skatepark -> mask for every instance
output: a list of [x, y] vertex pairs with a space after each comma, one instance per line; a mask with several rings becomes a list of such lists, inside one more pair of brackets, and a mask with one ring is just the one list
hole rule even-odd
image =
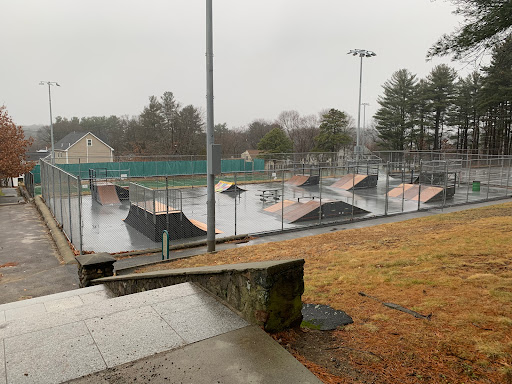
[[[279, 170], [269, 170], [224, 172], [215, 179], [216, 239], [245, 235], [260, 235], [324, 225], [350, 222], [422, 210], [503, 198], [509, 195], [510, 173], [510, 159], [486, 158], [476, 161], [453, 159], [448, 161], [402, 162], [369, 162], [358, 164], [351, 162], [339, 167], [320, 167], [311, 165]], [[206, 194], [204, 174], [132, 176], [128, 164], [122, 163], [128, 170], [109, 171], [94, 169], [85, 172], [88, 164], [81, 164], [81, 175], [88, 174], [89, 179], [82, 179], [57, 167], [44, 163], [41, 172], [43, 198], [77, 252], [127, 252], [161, 247], [162, 232], [166, 230], [170, 236], [170, 244], [175, 246], [205, 240], [207, 228]], [[171, 169], [157, 164], [153, 169]]]

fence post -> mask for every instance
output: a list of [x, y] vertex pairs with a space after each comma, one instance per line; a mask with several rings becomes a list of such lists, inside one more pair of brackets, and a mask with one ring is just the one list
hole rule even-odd
[[471, 174], [472, 158], [471, 158], [468, 163], [469, 166], [467, 176], [467, 190], [466, 199], [466, 203], [468, 203], [469, 199], [469, 191], [471, 183]]
[[402, 162], [401, 164], [402, 172], [402, 196], [401, 209], [402, 214], [404, 210], [405, 194], [405, 163]]
[[234, 176], [235, 197], [234, 200], [234, 231], [235, 237], [237, 234], [237, 193], [239, 197], [240, 195], [240, 194], [237, 190], [237, 174], [235, 171]]
[[[320, 167], [319, 169], [319, 224], [323, 223], [322, 222], [322, 177], [321, 179], [322, 171]], [[312, 172], [309, 173], [312, 174]], [[310, 176], [311, 178], [311, 175]]]
[[419, 163], [419, 167], [418, 184], [419, 188], [418, 191], [418, 206], [417, 210], [420, 211], [421, 207], [421, 184], [422, 166], [422, 161], [420, 158]]
[[165, 178], [166, 182], [166, 190], [165, 188], [166, 196], [166, 229], [168, 233], [169, 231], [169, 192], [168, 181], [168, 177], [166, 174]]
[[152, 201], [153, 217], [153, 221], [156, 228], [156, 206], [155, 202], [156, 196], [156, 190], [152, 190]]
[[67, 178], [68, 176], [68, 208], [69, 218], [69, 222], [70, 230], [69, 228], [70, 234], [70, 242], [73, 243], [72, 230], [72, 220], [71, 201], [71, 180], [70, 182], [71, 177], [68, 173]]
[[490, 183], [491, 177], [491, 162], [489, 158], [488, 176], [487, 185], [487, 191], [486, 200], [490, 199], [489, 198]]
[[281, 227], [281, 231], [284, 231], [284, 191], [285, 175], [285, 171], [283, 167], [282, 172], [282, 185], [281, 204]]
[[509, 162], [507, 170], [507, 179], [505, 193], [505, 197], [509, 196], [508, 195], [509, 182], [510, 176], [510, 171], [512, 160], [512, 158], [509, 158]]
[[77, 184], [78, 192], [78, 216], [79, 238], [79, 255], [82, 255], [83, 251], [83, 239], [82, 218], [82, 196], [81, 189], [82, 191], [81, 179], [79, 175], [78, 177], [78, 186]]
[[56, 217], [55, 206], [55, 166], [52, 165], [52, 190], [53, 194], [52, 205], [51, 203], [52, 208], [51, 210], [54, 217]]
[[352, 195], [352, 199], [351, 216], [351, 220], [355, 219], [354, 218], [354, 214], [355, 196], [355, 167], [353, 170], [352, 176], [353, 174]]
[[386, 175], [385, 194], [385, 206], [384, 215], [387, 216], [388, 214], [388, 206], [389, 202], [388, 201], [389, 197], [388, 193], [389, 189], [389, 168], [390, 164], [388, 160], [387, 164]]
[[444, 209], [444, 208], [446, 204], [447, 193], [448, 179], [448, 164], [446, 160], [445, 162], [445, 166], [444, 179], [445, 177], [444, 184], [443, 203], [442, 209]]
[[62, 202], [63, 198], [62, 191], [62, 171], [59, 170], [59, 187], [60, 207], [61, 221], [61, 225], [64, 226], [63, 209]]

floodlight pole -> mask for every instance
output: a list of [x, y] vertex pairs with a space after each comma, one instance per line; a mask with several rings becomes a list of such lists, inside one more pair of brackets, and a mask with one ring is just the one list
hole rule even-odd
[[360, 157], [360, 131], [361, 109], [361, 103], [362, 83], [362, 79], [363, 57], [369, 57], [376, 56], [375, 52], [362, 49], [349, 50], [348, 54], [352, 54], [354, 56], [360, 56], [360, 72], [359, 87], [358, 118], [356, 134], [356, 145], [355, 149], [356, 155], [356, 161], [359, 161]]
[[369, 103], [364, 103], [360, 104], [363, 106], [363, 126], [361, 142], [363, 143], [363, 148], [365, 145], [365, 139], [366, 121], [366, 107], [370, 105]]
[[[213, 27], [212, 0], [206, 0], [206, 64], [207, 96], [207, 117], [206, 134], [207, 156], [207, 161], [212, 161], [212, 146], [214, 143], [214, 114], [213, 91]], [[207, 252], [215, 252], [215, 211], [214, 176], [211, 166], [207, 168]]]
[[45, 81], [40, 81], [39, 85], [48, 85], [49, 104], [50, 120], [50, 124], [51, 146], [51, 164], [55, 164], [54, 140], [53, 129], [52, 109], [51, 98], [51, 86], [60, 86], [57, 82]]

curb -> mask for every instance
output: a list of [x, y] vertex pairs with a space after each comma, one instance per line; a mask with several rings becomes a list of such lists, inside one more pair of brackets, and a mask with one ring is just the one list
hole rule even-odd
[[52, 215], [50, 211], [44, 203], [41, 196], [37, 195], [34, 199], [35, 204], [37, 209], [41, 215], [50, 232], [55, 243], [57, 247], [59, 253], [63, 259], [65, 264], [75, 264], [77, 263], [73, 252], [70, 248], [67, 240], [65, 236], [60, 229], [57, 223]]

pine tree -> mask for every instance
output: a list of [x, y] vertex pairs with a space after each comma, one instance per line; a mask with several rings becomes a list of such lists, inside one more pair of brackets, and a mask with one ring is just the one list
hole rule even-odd
[[378, 98], [379, 108], [374, 116], [376, 123], [376, 128], [379, 133], [379, 137], [384, 147], [393, 150], [403, 150], [407, 147], [412, 147], [413, 132], [413, 128], [415, 124], [414, 112], [415, 100], [415, 90], [417, 82], [416, 75], [412, 74], [406, 69], [400, 69], [393, 74], [390, 80], [386, 81], [383, 86], [384, 91], [384, 95]]
[[457, 76], [455, 70], [445, 64], [441, 64], [433, 68], [429, 75], [427, 77], [427, 83], [426, 96], [431, 103], [433, 114], [433, 127], [434, 131], [433, 140], [433, 150], [439, 150], [441, 147], [442, 131], [445, 121], [446, 113], [451, 105], [455, 94], [455, 87], [454, 82]]
[[495, 47], [503, 43], [510, 34], [512, 30], [512, 1], [508, 0], [451, 0], [457, 7], [454, 13], [464, 17], [463, 25], [454, 32], [448, 35], [444, 35], [432, 46], [427, 54], [427, 57], [440, 56], [453, 54], [455, 59], [460, 59], [465, 57], [478, 56]]
[[512, 36], [501, 45], [495, 48], [490, 65], [482, 69], [486, 76], [484, 76], [480, 101], [480, 106], [485, 113], [484, 118], [484, 133], [482, 145], [485, 150], [494, 154], [511, 154], [511, 148], [512, 90]]
[[315, 138], [316, 145], [314, 149], [315, 151], [324, 152], [337, 152], [345, 145], [349, 144], [352, 140], [350, 136], [347, 133], [349, 122], [349, 118], [346, 113], [335, 109], [331, 109], [322, 116], [319, 129], [319, 133]]

